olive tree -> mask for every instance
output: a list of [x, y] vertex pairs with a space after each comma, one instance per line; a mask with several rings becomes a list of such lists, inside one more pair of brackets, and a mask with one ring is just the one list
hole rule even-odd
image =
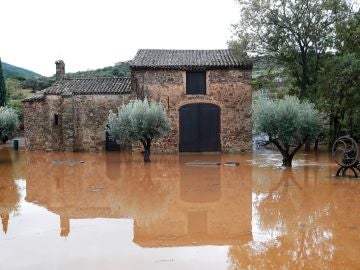
[[4, 143], [15, 136], [18, 128], [19, 122], [17, 113], [14, 109], [6, 107], [0, 107], [0, 140]]
[[320, 131], [323, 123], [321, 114], [316, 110], [313, 104], [307, 101], [300, 101], [297, 97], [291, 96], [287, 96], [283, 99], [271, 99], [262, 94], [255, 102], [253, 106], [253, 120], [256, 133], [261, 134], [265, 134], [269, 137], [269, 141], [275, 145], [283, 156], [283, 162], [282, 166], [287, 167], [291, 167], [293, 158], [295, 154], [303, 145], [307, 139], [312, 139], [316, 138]]
[[149, 102], [147, 99], [141, 100], [136, 99], [118, 108], [117, 114], [111, 111], [109, 113], [107, 131], [113, 139], [122, 142], [130, 141], [131, 142], [140, 141], [144, 148], [144, 162], [150, 162], [150, 148], [153, 139], [164, 137], [170, 132], [171, 128], [170, 120], [169, 120], [161, 102]]

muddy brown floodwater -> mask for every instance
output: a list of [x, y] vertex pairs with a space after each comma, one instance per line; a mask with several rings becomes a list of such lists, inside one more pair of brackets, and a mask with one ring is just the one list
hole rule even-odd
[[[241, 155], [222, 154], [204, 155], [153, 155], [151, 164], [144, 164], [140, 154], [114, 153], [64, 153], [14, 152], [10, 149], [0, 149], [0, 212], [2, 229], [0, 233], [0, 270], [31, 269], [39, 270], [60, 269], [73, 270], [92, 269], [326, 269], [360, 269], [360, 180], [333, 177], [337, 168], [327, 153], [298, 154], [292, 170], [276, 169], [281, 157], [273, 152]], [[188, 162], [226, 162], [239, 161], [241, 166], [189, 166]]]

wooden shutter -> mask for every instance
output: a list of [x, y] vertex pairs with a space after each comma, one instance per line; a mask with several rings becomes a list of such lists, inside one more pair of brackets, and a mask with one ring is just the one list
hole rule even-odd
[[194, 72], [187, 72], [186, 75], [186, 94], [199, 95], [205, 95], [206, 93], [206, 73], [205, 71], [201, 72], [198, 71]]

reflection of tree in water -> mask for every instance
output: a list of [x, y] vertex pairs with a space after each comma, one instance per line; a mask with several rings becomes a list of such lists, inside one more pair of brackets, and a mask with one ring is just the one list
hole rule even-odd
[[10, 149], [0, 149], [0, 157], [1, 155], [0, 164], [0, 214], [2, 226], [4, 233], [7, 233], [8, 227], [9, 217], [11, 213], [16, 212], [20, 198], [20, 195], [18, 191], [17, 186], [13, 178], [14, 172], [12, 164], [13, 158], [11, 155]]
[[[359, 200], [360, 186], [346, 184], [341, 187], [335, 187], [330, 184], [318, 186], [316, 178], [312, 185], [306, 178], [303, 182], [295, 178], [293, 172], [284, 170], [279, 182], [271, 188], [265, 198], [261, 199], [256, 206], [259, 217], [259, 233], [270, 234], [274, 232], [279, 232], [280, 236], [267, 242], [251, 242], [243, 246], [234, 246], [230, 248], [229, 253], [234, 269], [331, 269], [338, 267], [344, 267], [343, 262], [355, 263], [350, 268], [358, 268], [356, 250], [360, 250], [360, 241], [358, 233], [360, 217]], [[307, 172], [301, 171], [307, 178]]]
[[168, 210], [169, 200], [174, 197], [173, 182], [170, 180], [174, 179], [174, 169], [171, 165], [166, 163], [166, 159], [162, 160], [159, 156], [156, 161], [149, 164], [145, 164], [141, 161], [137, 162], [136, 160], [122, 164], [119, 185], [117, 190], [118, 194], [119, 203], [127, 216], [134, 218], [136, 223], [139, 225], [145, 225], [150, 224], [155, 221], [161, 216], [164, 216]]
[[270, 230], [276, 228], [276, 230], [286, 231], [287, 219], [284, 219], [284, 213], [288, 212], [291, 208], [290, 215], [291, 215], [295, 212], [301, 211], [301, 206], [298, 202], [302, 200], [301, 199], [298, 192], [292, 192], [293, 189], [299, 189], [300, 191], [303, 189], [299, 184], [294, 177], [293, 173], [291, 169], [282, 171], [282, 176], [278, 182], [278, 183], [272, 186], [264, 199], [260, 200], [258, 207], [262, 222], [260, 224], [260, 228], [265, 231]]

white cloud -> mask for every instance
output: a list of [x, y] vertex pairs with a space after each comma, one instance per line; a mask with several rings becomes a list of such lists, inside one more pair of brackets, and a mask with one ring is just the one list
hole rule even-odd
[[226, 41], [230, 38], [231, 32], [230, 25], [236, 22], [238, 17], [238, 7], [234, 0], [184, 0], [180, 1], [162, 0], [133, 0], [129, 1], [111, 0], [64, 0], [60, 1], [48, 0], [13, 0], [1, 2], [2, 13], [0, 20], [2, 27], [2, 42], [0, 42], [0, 55], [5, 62], [27, 68], [45, 75], [53, 75], [55, 68], [54, 61], [61, 58], [65, 61], [67, 71], [74, 71], [98, 68], [113, 64], [117, 62], [131, 59], [139, 48], [189, 49], [207, 49], [226, 48]]

